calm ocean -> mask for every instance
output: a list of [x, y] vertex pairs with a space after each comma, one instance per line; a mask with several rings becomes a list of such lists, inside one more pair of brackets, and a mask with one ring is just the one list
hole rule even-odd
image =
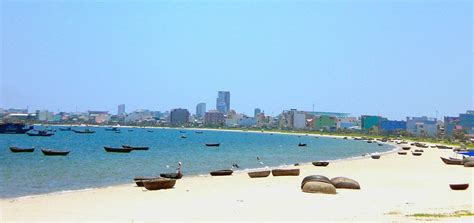
[[[265, 134], [246, 132], [203, 131], [203, 134], [196, 134], [195, 130], [171, 129], [153, 129], [153, 133], [141, 128], [121, 128], [120, 134], [100, 128], [92, 128], [97, 132], [93, 134], [79, 134], [67, 131], [59, 131], [59, 127], [52, 127], [57, 130], [54, 136], [48, 137], [32, 137], [25, 135], [16, 135], [0, 134], [0, 170], [1, 174], [0, 193], [0, 198], [7, 198], [69, 190], [74, 190], [130, 183], [135, 176], [156, 176], [163, 172], [174, 172], [178, 161], [183, 162], [183, 172], [185, 176], [205, 174], [213, 170], [231, 168], [233, 163], [237, 163], [241, 169], [249, 169], [267, 166], [271, 167], [296, 163], [302, 163], [317, 160], [334, 160], [359, 156], [366, 153], [390, 151], [395, 147], [389, 145], [379, 146], [375, 143], [369, 144], [364, 141], [345, 140], [322, 137], [288, 135], [282, 134]], [[150, 146], [149, 151], [133, 151], [128, 154], [106, 153], [102, 146], [120, 147], [123, 143], [135, 146]], [[64, 157], [53, 157], [45, 156], [41, 153], [40, 148], [45, 148], [71, 151], [69, 155]], [[31, 153], [11, 153], [8, 146], [27, 147], [36, 147], [35, 151]], [[206, 147], [204, 143], [221, 143], [221, 147]], [[307, 147], [298, 147], [299, 142], [307, 143]], [[188, 138], [180, 138], [184, 134]]]

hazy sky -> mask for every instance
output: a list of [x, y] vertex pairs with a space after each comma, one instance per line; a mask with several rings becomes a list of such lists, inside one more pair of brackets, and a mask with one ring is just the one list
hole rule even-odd
[[41, 109], [72, 111], [79, 110], [108, 110], [115, 114], [118, 104], [125, 103], [127, 112], [141, 108], [163, 111], [179, 107], [188, 108], [194, 114], [196, 103], [205, 102], [208, 109], [215, 108], [215, 99], [219, 90], [231, 90], [231, 108], [252, 115], [255, 106], [265, 110], [267, 114], [276, 115], [284, 109], [312, 110], [313, 103], [316, 111], [337, 111], [355, 114], [377, 114], [394, 119], [424, 115], [432, 116], [455, 115], [473, 108], [473, 3], [469, 1], [233, 1], [129, 1], [15, 1], [1, 0], [1, 50], [0, 107], [4, 108], [29, 106], [30, 110]]

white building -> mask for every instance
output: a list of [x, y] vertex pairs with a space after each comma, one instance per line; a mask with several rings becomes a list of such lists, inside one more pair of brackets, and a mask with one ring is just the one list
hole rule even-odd
[[297, 111], [299, 112], [295, 112], [293, 116], [293, 128], [296, 129], [302, 129], [306, 128], [306, 114], [305, 112]]

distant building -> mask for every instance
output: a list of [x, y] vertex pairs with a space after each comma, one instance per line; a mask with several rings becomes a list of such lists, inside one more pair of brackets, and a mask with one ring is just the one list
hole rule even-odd
[[11, 113], [20, 114], [28, 114], [28, 109], [24, 109], [11, 108], [9, 109], [8, 109], [4, 112], [6, 113], [13, 114]]
[[259, 116], [257, 115], [261, 113], [261, 109], [259, 108], [255, 108], [254, 111], [254, 117], [255, 117]]
[[230, 109], [230, 92], [228, 91], [219, 91], [218, 94], [218, 96], [216, 100], [216, 109], [224, 114], [228, 114], [227, 113]]
[[186, 109], [179, 108], [171, 110], [170, 115], [170, 125], [173, 126], [177, 126], [186, 125], [189, 121], [190, 112]]
[[125, 114], [125, 104], [122, 104], [118, 105], [118, 111], [117, 115], [120, 116], [124, 116]]
[[377, 130], [379, 129], [380, 123], [382, 120], [386, 120], [386, 119], [380, 116], [362, 115], [361, 118], [361, 129], [365, 131], [367, 131], [373, 129]]
[[444, 117], [444, 130], [445, 136], [449, 138], [452, 137], [454, 132], [457, 131], [462, 131], [469, 134], [468, 132], [472, 132], [474, 129], [474, 111], [468, 111], [464, 114], [459, 114], [459, 117]]
[[110, 121], [110, 116], [107, 111], [88, 111], [89, 121], [94, 123], [99, 124], [106, 123]]
[[225, 122], [226, 120], [223, 113], [217, 110], [211, 110], [207, 112], [206, 111], [204, 118], [204, 124], [208, 126], [222, 126]]
[[305, 129], [306, 127], [306, 113], [302, 111], [297, 111], [292, 114], [293, 118], [293, 128], [296, 129]]
[[315, 116], [313, 119], [313, 129], [320, 131], [335, 131], [337, 128], [337, 118], [333, 116], [323, 115], [319, 116]]
[[389, 133], [393, 133], [399, 131], [406, 131], [407, 125], [406, 126], [406, 121], [385, 120], [382, 120], [380, 123], [380, 130], [383, 132]]
[[239, 119], [237, 124], [239, 125], [237, 126], [244, 127], [252, 127], [256, 126], [257, 122], [257, 120], [253, 117], [247, 117], [245, 116]]
[[48, 111], [49, 110], [36, 110], [36, 115], [37, 121], [41, 122], [45, 122], [52, 121], [53, 119], [53, 115], [54, 115], [53, 113]]
[[358, 129], [359, 127], [359, 123], [357, 118], [355, 117], [338, 117], [337, 120], [337, 129]]
[[429, 118], [425, 116], [421, 117], [407, 117], [406, 125], [407, 129], [406, 127], [407, 132], [415, 136], [424, 137], [436, 137], [438, 133], [438, 129], [437, 120], [434, 118]]
[[206, 103], [198, 103], [196, 107], [196, 116], [200, 118], [203, 118], [206, 112]]
[[146, 121], [153, 120], [153, 117], [151, 111], [144, 109], [140, 109], [128, 114], [125, 118], [125, 123], [134, 123]]

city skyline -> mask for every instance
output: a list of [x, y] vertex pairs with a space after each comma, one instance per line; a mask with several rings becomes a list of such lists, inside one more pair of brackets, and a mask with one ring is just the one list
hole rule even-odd
[[224, 89], [232, 92], [232, 108], [251, 116], [257, 107], [274, 116], [291, 108], [307, 111], [314, 111], [347, 112], [355, 116], [366, 114], [377, 115], [399, 120], [409, 116], [424, 116], [434, 117], [453, 116], [460, 112], [473, 109], [472, 47], [472, 43], [471, 6], [469, 2], [444, 3], [440, 2], [383, 2], [347, 3], [301, 2], [295, 5], [286, 2], [232, 3], [203, 3], [151, 2], [136, 4], [130, 3], [90, 2], [83, 4], [60, 2], [36, 3], [5, 1], [1, 5], [2, 29], [0, 108], [13, 108], [46, 109], [52, 111], [116, 110], [118, 104], [127, 104], [127, 111], [142, 109], [165, 111], [181, 107], [193, 112], [197, 103], [203, 102], [214, 108], [217, 91]]

